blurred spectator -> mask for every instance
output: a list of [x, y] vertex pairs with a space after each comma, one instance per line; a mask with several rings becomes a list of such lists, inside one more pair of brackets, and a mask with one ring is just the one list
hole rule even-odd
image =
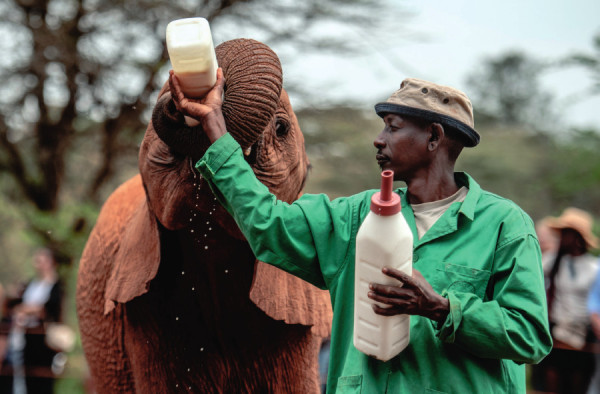
[[590, 345], [593, 340], [587, 306], [588, 295], [598, 272], [598, 259], [587, 251], [598, 246], [598, 241], [592, 232], [593, 218], [586, 212], [576, 208], [566, 208], [559, 218], [546, 218], [545, 225], [557, 232], [559, 236], [558, 250], [551, 252], [543, 260], [545, 273], [547, 280], [547, 296], [550, 325], [554, 342], [554, 347], [550, 354], [539, 364], [533, 367], [533, 384], [535, 390], [559, 393], [586, 393], [594, 368], [594, 358]]
[[56, 351], [47, 346], [45, 338], [45, 323], [59, 321], [61, 316], [62, 290], [57, 271], [57, 264], [51, 250], [43, 248], [35, 252], [33, 260], [36, 276], [15, 296], [11, 297], [7, 295], [5, 305], [5, 314], [2, 322], [10, 327], [3, 356], [0, 380], [0, 392], [17, 394], [32, 393], [38, 394], [53, 393], [54, 378], [51, 367]]
[[548, 264], [544, 261], [549, 257], [554, 258], [556, 252], [558, 248], [560, 239], [559, 240], [559, 235], [556, 230], [555, 230], [548, 225], [548, 221], [553, 219], [548, 217], [541, 220], [536, 223], [535, 228], [542, 254], [542, 260], [544, 264]]
[[321, 394], [325, 394], [326, 392], [329, 359], [330, 355], [330, 337], [329, 337], [323, 341], [320, 349], [319, 356], [319, 370], [320, 378]]
[[595, 336], [596, 343], [595, 350], [595, 369], [590, 386], [588, 390], [588, 394], [595, 394], [600, 393], [600, 348], [600, 323], [600, 269], [588, 298], [588, 309], [590, 316], [590, 321], [592, 330]]

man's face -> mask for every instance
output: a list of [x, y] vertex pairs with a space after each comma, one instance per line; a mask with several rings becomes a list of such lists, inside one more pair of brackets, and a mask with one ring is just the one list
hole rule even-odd
[[376, 158], [381, 170], [394, 170], [394, 180], [399, 180], [406, 181], [412, 179], [421, 171], [426, 171], [427, 166], [430, 156], [427, 148], [430, 134], [421, 126], [408, 118], [395, 114], [386, 114], [383, 118], [385, 125], [384, 129], [379, 134], [374, 141], [374, 145], [377, 149], [377, 153]]
[[580, 233], [573, 229], [569, 228], [561, 229], [560, 251], [574, 256], [578, 256], [584, 254], [587, 250], [587, 246], [583, 238]]

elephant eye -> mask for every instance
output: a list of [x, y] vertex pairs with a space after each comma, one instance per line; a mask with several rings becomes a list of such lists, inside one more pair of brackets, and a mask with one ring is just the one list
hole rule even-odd
[[275, 131], [277, 136], [280, 137], [284, 136], [288, 134], [290, 128], [290, 124], [289, 123], [286, 119], [279, 117], [278, 117], [276, 121]]

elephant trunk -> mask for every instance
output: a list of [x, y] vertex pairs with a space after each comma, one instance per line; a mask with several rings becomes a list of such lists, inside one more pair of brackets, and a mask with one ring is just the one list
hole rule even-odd
[[[282, 71], [278, 57], [269, 47], [257, 41], [249, 39], [237, 39], [222, 43], [215, 48], [218, 62], [224, 73], [225, 79], [224, 99], [222, 107], [227, 129], [244, 149], [254, 144], [272, 120], [279, 103], [282, 89]], [[159, 99], [153, 111], [151, 124], [159, 138], [169, 146], [173, 151], [196, 159], [208, 145], [208, 141], [200, 126], [190, 128], [184, 124], [182, 114], [177, 113], [170, 95], [163, 94], [169, 90], [166, 83], [159, 95]]]
[[216, 53], [219, 65], [223, 70], [226, 80], [222, 110], [225, 118], [227, 129], [244, 149], [255, 143], [271, 121], [278, 105], [282, 88], [282, 71], [278, 57], [269, 47], [257, 41], [248, 39], [237, 39], [225, 42], [216, 47]]

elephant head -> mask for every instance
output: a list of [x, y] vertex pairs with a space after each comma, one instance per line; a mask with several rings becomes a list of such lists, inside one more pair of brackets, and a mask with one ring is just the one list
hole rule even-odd
[[[226, 80], [224, 92], [223, 112], [228, 132], [239, 142], [258, 179], [283, 201], [291, 202], [298, 197], [304, 185], [309, 164], [304, 147], [304, 139], [287, 94], [282, 88], [282, 73], [279, 61], [275, 53], [265, 45], [253, 40], [242, 39], [225, 42], [216, 48], [218, 62], [224, 73]], [[147, 133], [140, 155], [140, 169], [148, 192], [151, 208], [165, 227], [173, 229], [188, 225], [190, 208], [196, 205], [194, 190], [176, 195], [187, 197], [188, 201], [175, 200], [170, 192], [165, 196], [165, 177], [157, 176], [156, 167], [161, 171], [165, 154], [156, 150], [169, 148], [173, 153], [173, 159], [181, 164], [184, 171], [192, 170], [187, 163], [181, 163], [179, 155], [189, 158], [192, 164], [199, 159], [210, 144], [200, 126], [189, 128], [183, 123], [181, 114], [176, 112], [166, 84], [153, 114], [152, 123], [157, 134], [164, 144], [156, 144], [151, 133]], [[229, 223], [226, 227], [236, 233], [237, 227]], [[200, 208], [213, 205], [200, 204]], [[180, 183], [180, 177], [173, 180]], [[156, 159], [162, 163], [152, 163]]]

